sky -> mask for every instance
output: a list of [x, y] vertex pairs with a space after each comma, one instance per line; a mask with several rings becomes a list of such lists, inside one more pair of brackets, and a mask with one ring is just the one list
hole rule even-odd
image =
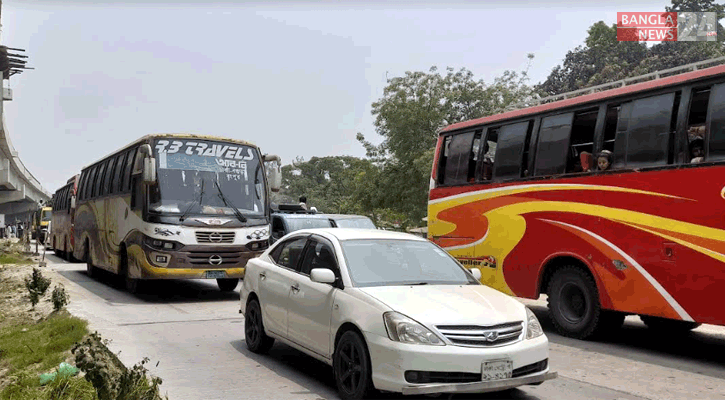
[[172, 132], [208, 134], [247, 140], [259, 145], [263, 153], [278, 154], [286, 165], [298, 157], [345, 155], [365, 157], [365, 151], [355, 138], [357, 131], [376, 144], [383, 140], [375, 131], [371, 105], [381, 97], [388, 78], [402, 75], [407, 71], [428, 71], [432, 66], [468, 69], [489, 84], [506, 70], [522, 71], [527, 65], [527, 53], [536, 55], [529, 69], [530, 83], [541, 82], [568, 52], [585, 41], [588, 27], [597, 22], [616, 23], [616, 12], [663, 11], [669, 1], [608, 1], [589, 4], [583, 1], [365, 1], [265, 1], [102, 1], [3, 0], [2, 5], [0, 44], [25, 49], [32, 69], [5, 82], [13, 91], [13, 100], [5, 102], [5, 119], [12, 142], [26, 166], [51, 194], [85, 166], [146, 134]]

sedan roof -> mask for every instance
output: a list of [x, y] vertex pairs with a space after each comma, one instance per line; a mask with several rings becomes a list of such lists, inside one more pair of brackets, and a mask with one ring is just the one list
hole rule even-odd
[[427, 239], [406, 233], [400, 232], [381, 230], [347, 228], [318, 228], [314, 229], [305, 229], [293, 232], [296, 234], [306, 233], [313, 234], [322, 234], [322, 236], [334, 237], [341, 241], [345, 240], [364, 239], [377, 239], [404, 240], [427, 241]]

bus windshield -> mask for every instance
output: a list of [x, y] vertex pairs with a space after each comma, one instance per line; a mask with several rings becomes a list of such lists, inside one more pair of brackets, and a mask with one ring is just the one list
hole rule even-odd
[[234, 206], [245, 217], [253, 217], [262, 218], [265, 214], [265, 199], [266, 191], [263, 166], [260, 161], [258, 152], [255, 148], [234, 143], [193, 139], [172, 139], [156, 139], [154, 150], [157, 163], [158, 184], [152, 191], [150, 198], [150, 210], [157, 213], [235, 215]]
[[42, 215], [42, 221], [46, 222], [51, 220], [52, 212], [52, 210], [43, 210]]

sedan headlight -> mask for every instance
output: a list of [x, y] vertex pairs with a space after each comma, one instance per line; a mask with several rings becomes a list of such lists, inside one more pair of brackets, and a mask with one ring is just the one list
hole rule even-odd
[[543, 330], [537, 318], [531, 310], [526, 306], [527, 322], [527, 326], [526, 339], [532, 339], [538, 337], [544, 334]]
[[434, 345], [442, 346], [445, 345], [441, 339], [432, 332], [417, 322], [409, 318], [402, 314], [395, 312], [387, 312], [383, 314], [384, 322], [390, 339], [397, 342], [413, 344]]

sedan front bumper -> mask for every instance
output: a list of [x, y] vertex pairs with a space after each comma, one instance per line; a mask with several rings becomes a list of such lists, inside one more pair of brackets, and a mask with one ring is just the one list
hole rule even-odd
[[494, 381], [464, 383], [448, 384], [433, 384], [410, 386], [402, 387], [402, 395], [412, 395], [442, 393], [484, 393], [505, 390], [525, 385], [536, 384], [558, 377], [557, 372], [547, 372], [542, 374]]

